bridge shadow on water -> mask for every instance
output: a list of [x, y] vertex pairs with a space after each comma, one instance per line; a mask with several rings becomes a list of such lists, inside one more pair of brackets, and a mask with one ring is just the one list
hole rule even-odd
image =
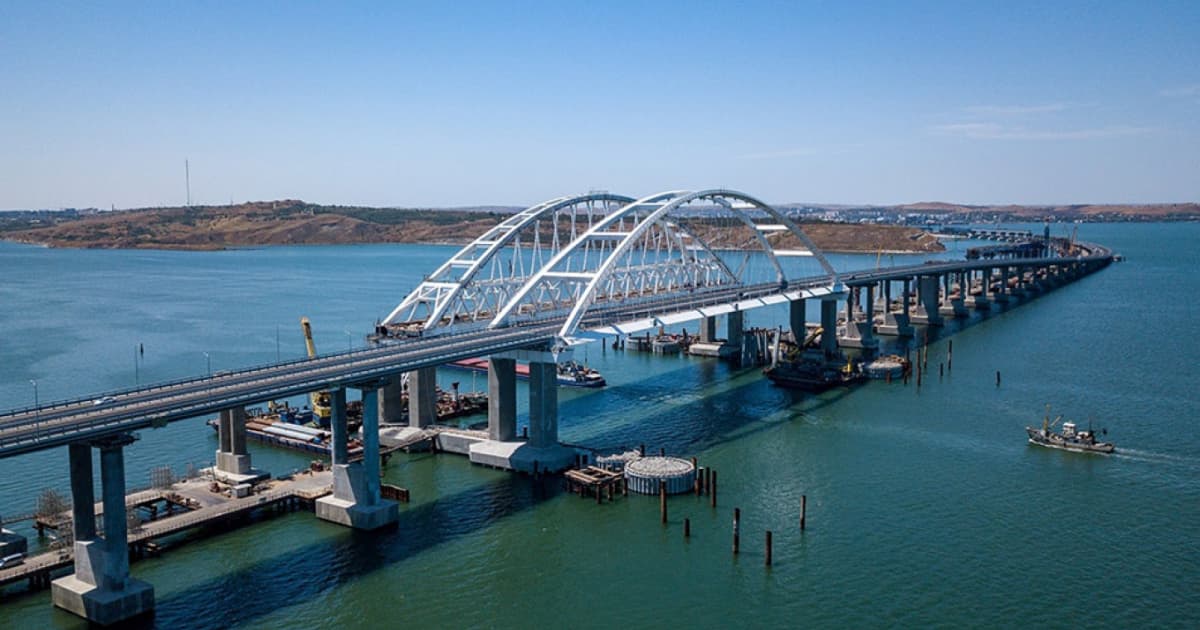
[[[350, 530], [225, 573], [158, 601], [155, 616], [140, 620], [132, 627], [151, 628], [184, 626], [215, 630], [249, 622], [275, 612], [283, 603], [313, 601], [332, 590], [457, 539], [484, 530], [500, 520], [523, 512], [564, 494], [559, 478], [534, 480], [526, 476], [507, 475], [430, 502], [401, 509], [397, 528], [371, 532]], [[816, 396], [773, 386], [754, 369], [734, 370], [715, 361], [698, 361], [683, 368], [619, 387], [629, 388], [622, 396], [633, 400], [690, 376], [696, 380], [687, 390], [693, 395], [683, 404], [667, 406], [666, 410], [627, 425], [611, 427], [583, 440], [590, 449], [617, 450], [646, 442], [648, 452], [661, 447], [674, 454], [694, 453], [776, 427], [779, 421], [763, 422], [763, 418], [791, 410], [788, 421], [832, 404], [853, 392], [845, 387]], [[563, 414], [585, 414], [596, 407], [590, 396], [563, 402]], [[737, 385], [706, 396], [703, 392], [730, 379]], [[586, 426], [587, 416], [576, 416], [578, 426]], [[162, 561], [173, 562], [168, 553]]]
[[[159, 600], [153, 617], [141, 619], [130, 627], [147, 628], [185, 627], [215, 630], [245, 623], [272, 613], [289, 603], [317, 600], [322, 594], [399, 562], [403, 562], [440, 545], [486, 528], [496, 521], [532, 508], [563, 493], [557, 478], [532, 479], [524, 476], [506, 475], [490, 482], [416, 506], [401, 509], [397, 527], [370, 532], [345, 529], [343, 534], [323, 539], [187, 587], [184, 591]], [[162, 562], [172, 562], [169, 553]], [[304, 513], [303, 518], [316, 518]]]
[[[648, 454], [656, 454], [661, 447], [669, 454], [686, 456], [775, 427], [783, 415], [788, 422], [815, 413], [851, 394], [854, 387], [842, 387], [816, 394], [778, 387], [762, 376], [759, 368], [732, 368], [713, 359], [692, 359], [687, 366], [616, 386], [605, 392], [602, 404], [614, 407], [617, 411], [600, 412], [597, 419], [597, 402], [587, 396], [560, 403], [560, 434], [565, 441], [603, 453], [635, 449], [644, 444]], [[597, 432], [590, 431], [588, 425], [594, 422], [602, 425]], [[735, 383], [730, 387], [720, 387], [725, 382]], [[576, 441], [570, 436], [583, 433]]]

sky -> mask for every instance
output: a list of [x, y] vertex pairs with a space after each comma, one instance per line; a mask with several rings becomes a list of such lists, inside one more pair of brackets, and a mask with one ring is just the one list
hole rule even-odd
[[205, 2], [87, 3], [10, 0], [0, 3], [0, 209], [184, 205], [186, 159], [193, 205], [290, 198], [318, 203], [418, 207], [528, 204], [588, 190], [606, 190], [637, 197], [668, 189], [734, 188], [770, 202], [889, 204], [934, 200], [976, 204], [1036, 204], [1200, 201], [1200, 1], [1118, 2], [699, 2]]

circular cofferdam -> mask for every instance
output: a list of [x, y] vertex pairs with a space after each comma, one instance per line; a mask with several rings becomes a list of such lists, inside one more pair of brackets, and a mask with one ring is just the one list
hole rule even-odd
[[873, 379], [898, 378], [902, 378], [907, 366], [905, 360], [901, 357], [892, 355], [879, 358], [865, 365], [864, 370], [868, 377]]
[[667, 494], [676, 494], [693, 491], [696, 472], [695, 468], [690, 461], [679, 458], [654, 456], [641, 458], [627, 463], [623, 472], [630, 491], [642, 494], [658, 495], [660, 482], [665, 482]]

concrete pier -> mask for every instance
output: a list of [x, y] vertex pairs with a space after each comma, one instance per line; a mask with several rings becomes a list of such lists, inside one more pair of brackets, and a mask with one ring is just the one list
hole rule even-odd
[[939, 310], [940, 303], [939, 294], [939, 276], [933, 275], [919, 275], [917, 279], [917, 302], [916, 309], [910, 318], [913, 323], [931, 326], [944, 326], [944, 321]]
[[[862, 348], [868, 356], [878, 348], [878, 341], [874, 336], [875, 285], [871, 284], [864, 287], [855, 287], [850, 290], [850, 296], [847, 300], [845, 334], [839, 344], [845, 347]], [[862, 321], [858, 321], [854, 314], [856, 307], [861, 309], [864, 317]], [[865, 300], [863, 300], [862, 289], [865, 289]]]
[[[471, 462], [504, 469], [526, 472], [540, 471], [553, 472], [569, 468], [575, 459], [575, 450], [558, 444], [558, 392], [557, 361], [570, 359], [569, 353], [557, 354], [548, 351], [520, 350], [489, 358], [489, 439], [472, 443], [467, 446], [467, 453]], [[529, 432], [527, 440], [498, 438], [514, 429], [516, 412], [515, 363], [517, 359], [529, 362]]]
[[793, 300], [789, 302], [789, 328], [798, 347], [804, 342], [807, 335], [806, 312], [806, 302], [804, 298], [797, 300]]
[[839, 354], [836, 330], [837, 311], [838, 305], [836, 296], [821, 299], [821, 349], [826, 360], [832, 359]]
[[404, 384], [401, 376], [397, 375], [392, 377], [379, 388], [378, 397], [378, 417], [381, 424], [400, 424], [405, 417], [404, 400]]
[[[125, 499], [125, 478], [123, 448], [135, 440], [131, 435], [117, 435], [99, 439], [92, 444], [70, 445], [70, 468], [73, 497], [73, 514], [76, 518], [75, 537], [75, 573], [51, 582], [53, 604], [99, 625], [112, 625], [153, 610], [154, 606], [154, 591], [150, 584], [129, 577], [129, 557]], [[104, 539], [96, 539], [92, 496], [91, 449], [93, 445], [101, 450], [101, 478]]]
[[543, 362], [534, 362], [529, 364], [530, 372], [530, 418], [529, 445], [535, 448], [542, 448], [557, 444], [558, 434], [557, 367], [555, 363]]
[[[964, 272], [961, 271], [944, 276], [944, 298], [938, 309], [940, 314], [956, 318], [965, 318], [969, 316], [969, 311], [966, 306], [965, 297], [969, 289]], [[957, 279], [958, 293], [953, 292], [953, 283]]]
[[358, 529], [371, 530], [395, 523], [399, 520], [398, 503], [380, 497], [380, 469], [378, 403], [378, 382], [355, 386], [362, 391], [363, 409], [362, 434], [363, 456], [361, 461], [347, 462], [348, 436], [345, 430], [345, 391], [342, 387], [331, 390], [331, 414], [334, 421], [333, 442], [333, 494], [314, 501], [315, 513], [318, 518]]
[[409, 427], [425, 428], [436, 421], [437, 402], [436, 381], [436, 367], [428, 367], [409, 372], [408, 379]]
[[516, 360], [511, 358], [489, 357], [488, 372], [488, 435], [490, 440], [503, 441], [513, 441], [516, 436]]
[[699, 328], [699, 341], [703, 343], [711, 343], [716, 341], [717, 335], [717, 319], [714, 315], [701, 320]]
[[910, 280], [906, 278], [902, 281], [901, 308], [899, 312], [894, 311], [892, 306], [891, 281], [884, 281], [884, 301], [886, 305], [883, 322], [877, 329], [877, 333], [901, 337], [914, 337], [914, 330], [910, 322]]
[[250, 455], [246, 446], [246, 410], [240, 406], [219, 411], [218, 423], [219, 448], [215, 455], [215, 466], [211, 472], [219, 480], [230, 484], [249, 483], [268, 477], [268, 473], [252, 468]]

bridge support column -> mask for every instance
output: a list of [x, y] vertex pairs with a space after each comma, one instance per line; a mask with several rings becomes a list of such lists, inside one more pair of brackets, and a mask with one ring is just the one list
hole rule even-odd
[[992, 297], [993, 302], [1002, 305], [1010, 301], [1008, 285], [1009, 275], [1009, 269], [1007, 264], [998, 268], [998, 288], [993, 292]]
[[529, 445], [535, 448], [544, 448], [558, 444], [557, 366], [553, 363], [543, 362], [530, 362], [530, 383], [529, 398], [530, 418]]
[[432, 424], [436, 421], [436, 406], [437, 402], [436, 381], [436, 367], [428, 367], [409, 372], [408, 380], [409, 426], [423, 428]]
[[737, 365], [740, 366], [748, 363], [747, 356], [746, 341], [744, 331], [744, 312], [736, 310], [727, 314], [726, 323], [726, 346], [730, 347], [729, 356], [733, 357]]
[[96, 525], [93, 470], [92, 463], [91, 445], [84, 443], [70, 443], [69, 448], [69, 469], [72, 500], [73, 538], [75, 542], [95, 540], [96, 535]]
[[911, 318], [914, 323], [923, 324], [929, 326], [942, 326], [944, 321], [939, 310], [939, 277], [932, 275], [922, 275], [917, 277], [917, 302], [916, 309]]
[[877, 333], [902, 337], [912, 337], [914, 333], [910, 321], [909, 311], [910, 289], [910, 281], [907, 277], [903, 281], [900, 312], [893, 311], [891, 295], [891, 281], [885, 281], [885, 301], [886, 307], [883, 324], [878, 327]]
[[844, 318], [845, 324], [844, 331], [838, 341], [839, 345], [846, 347], [860, 347], [859, 329], [855, 321], [856, 303], [860, 298], [860, 287], [848, 287], [845, 305], [845, 313]]
[[[945, 285], [944, 302], [939, 309], [940, 314], [959, 318], [963, 318], [969, 315], [965, 301], [965, 297], [969, 291], [965, 272], [959, 271], [950, 273], [944, 276]], [[952, 284], [957, 279], [958, 290], [956, 295], [954, 295]]]
[[378, 383], [361, 385], [363, 407], [362, 436], [363, 453], [361, 461], [349, 462], [347, 455], [348, 436], [346, 430], [345, 389], [339, 388], [331, 391], [331, 418], [334, 431], [333, 494], [315, 501], [315, 511], [318, 518], [358, 529], [373, 530], [398, 521], [398, 503], [380, 498], [380, 462], [378, 408]]
[[513, 441], [516, 436], [516, 360], [511, 358], [489, 357], [488, 372], [488, 439], [500, 441]]
[[404, 418], [405, 411], [404, 406], [404, 387], [403, 378], [398, 375], [391, 378], [379, 388], [378, 397], [378, 418], [382, 424], [400, 424]]
[[875, 298], [875, 285], [871, 284], [866, 287], [865, 317], [865, 321], [859, 324], [860, 337], [862, 348], [867, 351], [863, 354], [870, 356], [878, 347], [878, 341], [874, 336]]
[[700, 323], [699, 340], [703, 343], [710, 343], [715, 342], [717, 335], [717, 318], [713, 316], [702, 318]]
[[803, 298], [789, 302], [789, 326], [796, 344], [798, 347], [802, 345], [807, 335], [806, 312], [806, 300]]
[[[91, 487], [91, 444], [71, 445], [71, 481], [74, 505], [73, 514], [77, 520], [75, 534], [87, 535], [87, 539], [75, 541], [75, 573], [52, 581], [51, 587], [53, 604], [97, 624], [111, 625], [154, 610], [154, 591], [152, 586], [129, 576], [127, 521], [126, 517], [123, 448], [135, 440], [131, 435], [117, 435], [97, 441], [94, 445], [100, 448], [104, 536], [103, 540], [96, 540]], [[85, 482], [90, 487], [85, 492], [82, 488]], [[87, 508], [78, 504], [86, 500]]]
[[335, 465], [348, 463], [348, 424], [346, 412], [346, 397], [345, 389], [341, 387], [330, 388], [330, 428], [332, 444], [331, 455], [331, 463]]
[[220, 446], [215, 456], [214, 476], [226, 482], [239, 483], [250, 481], [263, 475], [252, 470], [251, 459], [246, 447], [246, 415], [243, 407], [235, 407], [219, 411], [218, 429]]
[[[985, 268], [980, 271], [980, 292], [978, 295], [970, 294], [967, 298], [967, 304], [977, 310], [984, 311], [989, 310], [991, 306], [990, 296], [991, 268]], [[968, 286], [972, 286], [973, 282], [970, 278], [974, 275], [974, 271], [968, 271]]]
[[836, 331], [838, 303], [835, 297], [821, 299], [821, 347], [825, 360], [831, 360], [839, 354]]

